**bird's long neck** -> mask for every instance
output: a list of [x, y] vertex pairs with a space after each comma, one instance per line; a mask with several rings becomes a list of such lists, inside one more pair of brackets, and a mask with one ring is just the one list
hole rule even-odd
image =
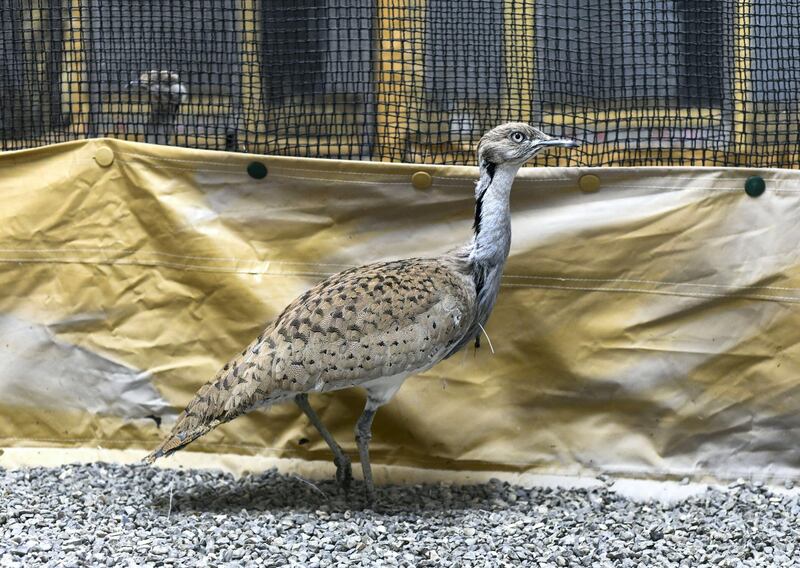
[[470, 269], [476, 287], [477, 299], [477, 321], [482, 324], [486, 321], [494, 305], [499, 289], [503, 268], [509, 253], [511, 240], [510, 207], [509, 202], [511, 187], [519, 166], [511, 164], [496, 165], [490, 162], [484, 161], [480, 164], [480, 177], [476, 187], [476, 195], [474, 235], [468, 247]]
[[480, 177], [476, 187], [475, 219], [473, 227], [474, 235], [471, 243], [470, 260], [484, 264], [495, 265], [504, 263], [509, 251], [511, 236], [509, 197], [513, 180], [520, 166], [508, 164], [498, 165], [484, 161], [480, 167]]

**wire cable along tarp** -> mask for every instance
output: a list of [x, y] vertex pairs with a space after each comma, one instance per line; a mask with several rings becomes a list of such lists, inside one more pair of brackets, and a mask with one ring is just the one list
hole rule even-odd
[[[589, 166], [693, 166], [800, 167], [800, 34], [800, 3], [769, 0], [628, 0], [587, 2], [579, 0], [166, 0], [159, 2], [131, 2], [127, 0], [5, 0], [0, 5], [0, 150], [11, 150], [91, 137], [109, 137], [199, 148], [308, 157], [472, 165], [474, 144], [485, 130], [512, 119], [542, 125], [550, 134], [583, 140], [581, 151], [553, 153], [538, 158], [538, 165]], [[167, 74], [143, 86], [140, 77], [152, 69]]]
[[[631, 169], [527, 168], [512, 190], [513, 246], [498, 304], [486, 328], [495, 350], [470, 348], [409, 382], [375, 420], [375, 462], [455, 469], [485, 468], [573, 474], [603, 471], [636, 475], [793, 476], [800, 474], [800, 251], [800, 172], [713, 168]], [[437, 254], [470, 238], [475, 167], [364, 163], [246, 155], [149, 145], [104, 139], [0, 154], [0, 433], [0, 446], [151, 448], [193, 393], [293, 298], [332, 272], [378, 259]], [[293, 404], [239, 418], [192, 445], [192, 450], [329, 460], [327, 448]], [[364, 396], [355, 390], [310, 397], [345, 449], [355, 451], [351, 430]], [[744, 193], [745, 180], [756, 173], [766, 181], [766, 191], [757, 198]], [[419, 170], [433, 175], [430, 189], [415, 189], [410, 179]], [[267, 176], [257, 180], [246, 173], [253, 159], [267, 166]], [[581, 192], [581, 175], [597, 175], [599, 191]]]

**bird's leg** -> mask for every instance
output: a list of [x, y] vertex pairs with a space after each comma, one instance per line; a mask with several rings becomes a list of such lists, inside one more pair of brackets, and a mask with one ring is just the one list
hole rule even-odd
[[359, 452], [366, 492], [367, 503], [370, 507], [374, 505], [376, 496], [369, 456], [369, 443], [371, 439], [371, 430], [373, 419], [378, 409], [392, 398], [405, 380], [406, 375], [389, 378], [388, 380], [381, 379], [370, 384], [364, 385], [367, 392], [367, 400], [364, 411], [356, 423], [355, 436]]
[[366, 496], [368, 506], [372, 506], [375, 501], [375, 491], [369, 457], [369, 443], [371, 439], [371, 428], [373, 419], [377, 411], [378, 406], [374, 405], [369, 398], [367, 404], [362, 414], [357, 422], [355, 430], [355, 436], [358, 447], [364, 482], [366, 487]]
[[336, 466], [336, 480], [347, 494], [352, 480], [352, 473], [351, 460], [344, 452], [324, 425], [308, 401], [308, 395], [304, 393], [295, 396], [295, 403], [300, 407], [321, 435], [328, 445], [334, 456], [334, 463]]

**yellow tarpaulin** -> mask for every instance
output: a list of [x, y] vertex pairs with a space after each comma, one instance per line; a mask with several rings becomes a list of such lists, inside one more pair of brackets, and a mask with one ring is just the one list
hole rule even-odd
[[[404, 385], [397, 397], [377, 414], [372, 448], [375, 462], [455, 469], [485, 468], [570, 474], [605, 472], [647, 476], [709, 474], [723, 479], [743, 475], [800, 476], [800, 171], [695, 168], [624, 169], [527, 168], [520, 174], [512, 196], [514, 242], [498, 303], [486, 329], [495, 350], [470, 348]], [[264, 157], [154, 146], [95, 139], [0, 155], [0, 446], [151, 448], [196, 389], [297, 295], [330, 273], [374, 260], [437, 254], [469, 238], [476, 169]], [[287, 404], [239, 418], [191, 446], [193, 450], [328, 460], [328, 449], [295, 406]], [[354, 450], [352, 428], [364, 399], [356, 390], [310, 397], [345, 449]], [[744, 194], [744, 180], [755, 173], [766, 179], [766, 193], [756, 199]], [[589, 171], [600, 178], [599, 192], [582, 193], [577, 180]], [[415, 189], [410, 180], [418, 170], [433, 175], [430, 189]], [[267, 177], [254, 180], [246, 171], [253, 160], [267, 165]]]

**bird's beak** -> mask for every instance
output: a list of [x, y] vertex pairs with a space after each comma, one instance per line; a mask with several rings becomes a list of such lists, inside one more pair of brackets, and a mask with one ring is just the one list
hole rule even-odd
[[545, 140], [538, 142], [538, 146], [557, 146], [570, 148], [574, 148], [580, 146], [580, 143], [574, 140], [570, 139], [561, 139], [554, 138]]

